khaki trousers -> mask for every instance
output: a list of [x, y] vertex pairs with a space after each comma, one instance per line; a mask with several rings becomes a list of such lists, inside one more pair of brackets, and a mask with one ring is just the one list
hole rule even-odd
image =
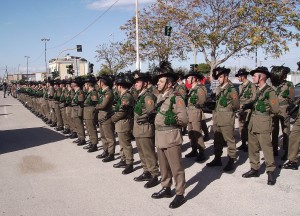
[[126, 161], [126, 164], [133, 164], [133, 148], [131, 142], [131, 132], [129, 131], [127, 132], [118, 132], [119, 142], [120, 147], [120, 151], [121, 159]]
[[114, 154], [115, 152], [116, 141], [115, 137], [114, 128], [114, 124], [110, 119], [108, 124], [100, 124], [99, 126], [101, 138], [102, 146], [104, 151], [108, 151], [109, 154]]
[[179, 144], [178, 146], [174, 146], [169, 148], [159, 149], [158, 147], [157, 152], [161, 174], [161, 183], [162, 187], [171, 187], [172, 183], [172, 177], [174, 177], [175, 183], [176, 196], [177, 195], [183, 195], [185, 191], [185, 183], [186, 185], [185, 176], [185, 172], [181, 162], [182, 158], [181, 157], [181, 147]]
[[227, 147], [228, 145], [227, 151], [227, 155], [231, 158], [236, 158], [236, 145], [233, 133], [234, 128], [231, 126], [218, 126], [216, 125], [214, 136], [214, 152], [215, 156], [221, 157], [223, 152], [223, 147], [224, 141], [227, 142]]
[[142, 166], [144, 171], [146, 171], [150, 172], [152, 176], [158, 176], [159, 174], [159, 172], [157, 158], [155, 150], [155, 146], [154, 137], [135, 137], [136, 143]]
[[300, 141], [300, 120], [299, 115], [296, 121], [293, 126], [291, 133], [289, 137], [288, 154], [288, 160], [292, 162], [297, 162], [298, 160], [299, 145]]
[[249, 131], [248, 136], [248, 151], [251, 168], [255, 170], [258, 170], [260, 166], [260, 149], [262, 149], [265, 161], [266, 167], [266, 171], [274, 171], [276, 167], [273, 153], [273, 149], [271, 141], [271, 134], [269, 133], [253, 133]]

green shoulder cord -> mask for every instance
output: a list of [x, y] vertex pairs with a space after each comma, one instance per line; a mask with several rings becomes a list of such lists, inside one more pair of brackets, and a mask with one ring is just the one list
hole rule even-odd
[[121, 106], [121, 102], [123, 97], [119, 97], [121, 98], [118, 98], [118, 100], [116, 104], [114, 109], [116, 113], [117, 112], [119, 111]]
[[87, 96], [86, 100], [86, 104], [91, 105], [92, 105], [91, 94], [91, 92], [88, 92], [86, 98]]
[[266, 112], [266, 104], [263, 102], [267, 99], [269, 99], [270, 95], [270, 91], [268, 92], [266, 92], [264, 96], [260, 101], [259, 99], [255, 108], [256, 110], [261, 112], [262, 113]]
[[99, 90], [99, 95], [100, 95], [98, 100], [98, 104], [102, 104], [104, 96], [105, 96], [106, 91], [102, 91], [102, 89]]
[[281, 95], [283, 98], [288, 98], [289, 96], [290, 86], [291, 88], [291, 83], [289, 82], [287, 82], [288, 89], [287, 89], [284, 91], [283, 92]]
[[167, 125], [175, 125], [177, 123], [175, 117], [175, 115], [173, 111], [173, 106], [176, 102], [175, 97], [177, 96], [172, 96], [170, 99], [170, 104], [168, 110], [164, 113], [160, 112], [160, 108], [159, 107], [158, 112], [164, 116], [165, 116], [164, 124], [165, 123]]
[[74, 98], [73, 99], [74, 103], [77, 104], [78, 104], [78, 96], [79, 92], [78, 90], [75, 94]]
[[138, 115], [141, 116], [142, 114], [142, 109], [145, 103], [145, 96], [141, 96], [141, 98], [140, 96], [134, 108], [134, 112]]
[[198, 89], [194, 89], [193, 91], [192, 89], [192, 94], [190, 98], [190, 100], [191, 104], [195, 105], [197, 102], [198, 98], [197, 93], [198, 93]]
[[250, 91], [251, 87], [251, 83], [249, 82], [247, 86], [244, 88], [247, 89], [244, 93], [243, 96], [248, 99], [250, 99], [252, 94], [251, 93], [251, 89]]
[[64, 93], [63, 91], [59, 100], [61, 102], [65, 102], [66, 100]]
[[229, 86], [226, 92], [223, 96], [220, 97], [219, 104], [224, 107], [227, 107], [227, 102], [228, 104], [227, 97], [228, 93], [231, 92], [232, 88], [231, 90], [231, 86], [230, 88]]

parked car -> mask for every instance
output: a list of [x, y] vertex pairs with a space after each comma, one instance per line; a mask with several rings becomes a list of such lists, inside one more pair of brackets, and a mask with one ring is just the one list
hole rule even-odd
[[294, 86], [295, 98], [296, 99], [300, 97], [300, 83], [299, 83]]

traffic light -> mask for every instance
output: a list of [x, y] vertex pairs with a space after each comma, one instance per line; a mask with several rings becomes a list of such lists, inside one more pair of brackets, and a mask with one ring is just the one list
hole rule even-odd
[[82, 52], [82, 45], [77, 45], [77, 52]]
[[194, 72], [198, 72], [197, 71], [198, 64], [190, 64], [190, 70]]
[[165, 36], [171, 36], [172, 27], [170, 26], [165, 26]]
[[89, 63], [89, 68], [88, 73], [93, 73], [93, 69], [94, 65], [95, 64]]

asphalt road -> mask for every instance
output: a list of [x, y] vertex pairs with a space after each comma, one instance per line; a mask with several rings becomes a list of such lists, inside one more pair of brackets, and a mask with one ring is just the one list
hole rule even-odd
[[[3, 99], [3, 92], [0, 92], [0, 215], [14, 216], [83, 215], [87, 216], [100, 215], [200, 215], [300, 215], [300, 206], [299, 202], [300, 190], [300, 171], [284, 170], [276, 169], [277, 183], [273, 186], [268, 186], [263, 159], [259, 178], [244, 179], [240, 176], [250, 168], [246, 152], [238, 152], [237, 167], [234, 173], [228, 174], [222, 172], [222, 167], [214, 168], [209, 168], [190, 159], [183, 158], [183, 163], [186, 169], [186, 179], [187, 183], [186, 194], [187, 202], [180, 208], [174, 210], [167, 208], [172, 199], [153, 200], [151, 194], [160, 190], [160, 185], [150, 189], [144, 189], [143, 184], [133, 181], [134, 177], [140, 175], [142, 171], [136, 148], [134, 149], [135, 167], [136, 171], [126, 176], [121, 174], [122, 169], [116, 169], [111, 166], [116, 162], [104, 163], [94, 157], [102, 151], [88, 153], [80, 147], [73, 144], [71, 140], [56, 132], [24, 107], [20, 102], [11, 97]], [[189, 152], [188, 136], [184, 136], [183, 155]], [[210, 162], [213, 153], [212, 140], [206, 143]], [[223, 162], [224, 166], [226, 162], [226, 148], [224, 148]], [[278, 164], [281, 164], [280, 158], [276, 158]], [[237, 135], [238, 147], [240, 143]]]

